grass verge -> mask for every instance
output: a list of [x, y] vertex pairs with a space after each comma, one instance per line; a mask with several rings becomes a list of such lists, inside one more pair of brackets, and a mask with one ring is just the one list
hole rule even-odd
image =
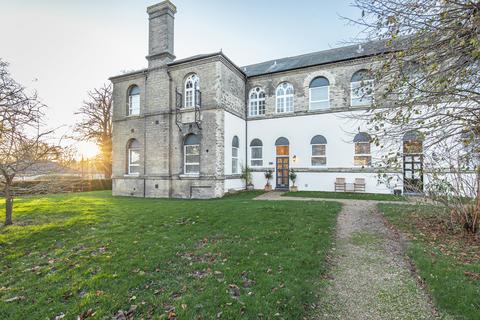
[[479, 319], [480, 311], [480, 242], [471, 236], [463, 234], [461, 230], [457, 230], [450, 225], [448, 213], [440, 207], [428, 206], [414, 206], [383, 204], [378, 204], [379, 209], [392, 224], [408, 236], [409, 242], [407, 253], [414, 263], [420, 276], [421, 276], [438, 307], [459, 319]]
[[113, 318], [121, 309], [135, 318], [166, 318], [168, 310], [175, 309], [179, 319], [203, 319], [274, 318], [297, 319], [306, 313], [306, 306], [315, 300], [318, 289], [314, 284], [325, 270], [325, 255], [331, 245], [336, 216], [341, 206], [337, 203], [326, 203], [251, 201], [257, 193], [246, 193], [215, 200], [167, 200], [112, 197], [109, 192], [92, 192], [19, 199], [15, 201], [14, 226], [0, 228], [0, 319], [50, 319], [63, 314], [67, 320], [94, 314], [96, 318]]

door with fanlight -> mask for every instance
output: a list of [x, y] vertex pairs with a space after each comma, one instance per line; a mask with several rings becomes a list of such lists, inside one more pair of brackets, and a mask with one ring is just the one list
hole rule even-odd
[[283, 190], [289, 190], [289, 141], [285, 138], [279, 138], [276, 142], [276, 189]]
[[403, 145], [403, 176], [404, 192], [409, 193], [422, 193], [424, 184], [423, 177], [423, 140], [419, 138], [418, 134], [412, 137], [413, 133], [409, 133], [410, 138], [404, 138]]

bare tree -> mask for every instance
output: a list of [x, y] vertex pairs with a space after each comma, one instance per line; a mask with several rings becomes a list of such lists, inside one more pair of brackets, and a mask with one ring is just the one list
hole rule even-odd
[[102, 169], [107, 179], [111, 177], [112, 169], [112, 84], [105, 84], [100, 88], [94, 89], [88, 93], [88, 100], [84, 101], [83, 105], [76, 114], [82, 115], [82, 119], [75, 127], [74, 131], [79, 134], [81, 139], [84, 140], [91, 141], [97, 144], [100, 150], [100, 154]]
[[[418, 130], [422, 132], [425, 151], [429, 149], [434, 158], [452, 159], [457, 157], [449, 154], [449, 148], [443, 148], [445, 140], [454, 145], [461, 145], [477, 157], [480, 153], [479, 139], [464, 139], [465, 134], [480, 138], [480, 2], [475, 0], [354, 0], [354, 5], [362, 11], [362, 17], [354, 22], [364, 27], [364, 37], [359, 41], [374, 40], [382, 40], [389, 49], [375, 60], [373, 70], [377, 91], [373, 104], [364, 117], [368, 123], [375, 142], [383, 147], [392, 147], [393, 142], [398, 143], [407, 132]], [[475, 172], [476, 202], [473, 207], [473, 215], [477, 217], [480, 210], [480, 167], [466, 168], [458, 164], [454, 165], [432, 159], [432, 164], [445, 166], [444, 171], [450, 171], [456, 176], [463, 173]], [[384, 162], [388, 165], [397, 163], [401, 150], [394, 150], [385, 156]], [[442, 182], [463, 189], [457, 184], [447, 183], [444, 175], [431, 174], [432, 185], [439, 186]], [[466, 229], [476, 231], [477, 225], [470, 225]], [[472, 215], [471, 223], [479, 223]]]
[[56, 154], [57, 148], [46, 143], [46, 140], [52, 132], [51, 130], [43, 131], [41, 129], [42, 110], [45, 106], [40, 103], [35, 93], [33, 94], [28, 94], [25, 88], [13, 80], [10, 75], [7, 68], [8, 64], [0, 59], [0, 185], [3, 185], [3, 191], [6, 203], [6, 214], [5, 225], [12, 225], [13, 201], [13, 189], [14, 179], [39, 162], [50, 159]]

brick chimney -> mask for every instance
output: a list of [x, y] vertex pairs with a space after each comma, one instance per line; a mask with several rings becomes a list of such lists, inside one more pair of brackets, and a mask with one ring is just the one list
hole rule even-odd
[[176, 6], [168, 0], [162, 2], [148, 7], [147, 12], [149, 16], [149, 49], [148, 56], [146, 57], [149, 62], [149, 67], [151, 68], [167, 64], [175, 59], [174, 52], [174, 16], [176, 13]]

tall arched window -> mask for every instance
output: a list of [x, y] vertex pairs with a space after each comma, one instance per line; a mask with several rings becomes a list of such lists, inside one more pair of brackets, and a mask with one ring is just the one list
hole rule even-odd
[[353, 141], [355, 145], [355, 149], [354, 164], [356, 166], [371, 166], [371, 138], [369, 134], [361, 132], [355, 136]]
[[318, 77], [313, 79], [309, 86], [310, 106], [310, 110], [317, 110], [327, 108], [330, 106], [329, 99], [329, 82], [327, 78], [323, 77]]
[[294, 90], [293, 86], [289, 83], [288, 82], [284, 82], [279, 85], [276, 90], [276, 112], [278, 113], [282, 113], [293, 112], [294, 110]]
[[361, 106], [370, 105], [373, 101], [374, 85], [374, 81], [372, 73], [369, 70], [363, 69], [354, 73], [351, 79], [351, 106]]
[[255, 116], [264, 115], [265, 113], [265, 93], [263, 89], [259, 87], [258, 87], [251, 89], [249, 96], [249, 116]]
[[184, 141], [184, 174], [199, 174], [200, 170], [200, 140], [198, 136], [194, 134], [189, 134]]
[[139, 142], [135, 139], [131, 139], [127, 144], [127, 174], [132, 175], [136, 175], [140, 174], [140, 146]]
[[261, 140], [259, 139], [253, 139], [250, 144], [251, 154], [251, 165], [252, 167], [256, 167], [263, 166], [263, 144]]
[[199, 90], [199, 79], [197, 75], [196, 74], [192, 74], [186, 79], [185, 84], [185, 104], [184, 104], [186, 108], [195, 107], [199, 102], [197, 96], [197, 90]]
[[134, 85], [129, 88], [128, 93], [128, 107], [127, 114], [128, 116], [135, 115], [139, 115], [140, 113], [140, 90], [138, 86]]
[[326, 154], [326, 149], [327, 141], [325, 137], [321, 135], [315, 135], [311, 140], [312, 153], [311, 160], [311, 165], [314, 166], [325, 166], [327, 161]]
[[232, 140], [232, 174], [236, 174], [239, 173], [239, 140], [237, 136], [234, 136]]

